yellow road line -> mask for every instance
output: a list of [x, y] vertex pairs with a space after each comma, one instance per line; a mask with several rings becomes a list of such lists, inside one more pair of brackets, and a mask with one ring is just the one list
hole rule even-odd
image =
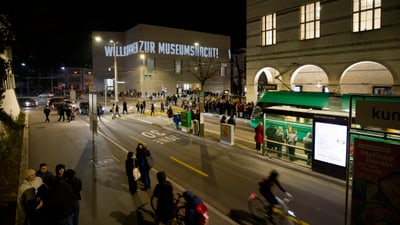
[[128, 136], [139, 143], [141, 143], [145, 145], [146, 147], [147, 144], [139, 139], [131, 135], [128, 135]]
[[193, 171], [198, 173], [203, 176], [208, 177], [208, 174], [207, 174], [196, 168], [176, 158], [172, 156], [170, 156], [170, 159], [192, 170], [193, 170]]

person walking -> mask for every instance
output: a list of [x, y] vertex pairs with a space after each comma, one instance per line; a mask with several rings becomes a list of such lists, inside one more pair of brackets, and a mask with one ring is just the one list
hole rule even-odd
[[254, 139], [255, 137], [256, 146], [256, 150], [261, 150], [261, 146], [263, 142], [264, 137], [263, 130], [263, 122], [259, 122], [256, 128], [255, 129], [255, 135]]
[[147, 161], [146, 156], [146, 155], [150, 154], [149, 150], [141, 143], [140, 142], [137, 146], [136, 151], [136, 156], [137, 162], [143, 183], [144, 183], [144, 188], [142, 188], [146, 191], [151, 188], [150, 173], [150, 166]]
[[64, 178], [66, 179], [64, 179], [67, 184], [69, 184], [72, 189], [74, 194], [75, 208], [75, 209], [72, 216], [73, 224], [74, 225], [78, 225], [80, 209], [80, 205], [82, 186], [82, 181], [76, 176], [76, 172], [72, 169], [69, 169], [65, 171]]
[[171, 124], [172, 123], [171, 119], [172, 121], [173, 113], [172, 106], [169, 106], [168, 110], [167, 111], [168, 120], [168, 124]]
[[136, 193], [137, 191], [137, 182], [134, 177], [133, 173], [133, 169], [137, 167], [136, 164], [135, 160], [133, 157], [134, 155], [132, 151], [130, 151], [127, 153], [127, 157], [125, 162], [125, 166], [126, 174], [128, 178], [128, 182], [129, 190], [132, 195]]
[[123, 102], [123, 113], [124, 115], [126, 111], [126, 114], [128, 114], [127, 103], [125, 99]]
[[97, 114], [99, 121], [103, 121], [101, 119], [101, 113], [102, 107], [99, 103], [97, 106]]
[[112, 119], [116, 118], [115, 117], [115, 103], [113, 103], [111, 108], [110, 110], [111, 116], [112, 114]]
[[172, 221], [175, 215], [175, 208], [173, 187], [172, 184], [168, 181], [167, 180], [166, 173], [163, 171], [159, 171], [161, 172], [158, 172], [156, 176], [157, 176], [158, 183], [155, 187], [153, 194], [157, 199], [156, 218], [156, 224], [162, 223], [168, 225], [172, 225]]
[[65, 103], [63, 102], [59, 104], [57, 108], [58, 110], [59, 117], [58, 121], [61, 121], [62, 118], [62, 121], [65, 121], [65, 114], [64, 116], [65, 112]]
[[119, 107], [118, 103], [115, 103], [115, 113], [114, 117], [116, 117], [118, 115], [120, 118], [121, 116], [119, 112]]
[[46, 107], [44, 109], [45, 119], [46, 117], [45, 122], [49, 123], [50, 122], [49, 117], [51, 110], [49, 106], [47, 104]]
[[163, 113], [165, 112], [164, 104], [163, 101], [161, 101], [160, 106], [160, 112]]
[[154, 114], [155, 106], [154, 108], [154, 103], [152, 103], [151, 106], [151, 111], [150, 115], [153, 116]]

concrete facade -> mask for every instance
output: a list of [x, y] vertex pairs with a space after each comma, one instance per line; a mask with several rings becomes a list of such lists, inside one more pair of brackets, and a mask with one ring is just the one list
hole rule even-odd
[[113, 90], [113, 81], [105, 86], [104, 79], [114, 79], [114, 63], [113, 46], [107, 41], [112, 40], [117, 42], [116, 47], [116, 52], [118, 84], [118, 89], [121, 93], [126, 94], [141, 93], [141, 96], [148, 95], [165, 91], [167, 95], [177, 94], [181, 92], [192, 91], [198, 91], [201, 85], [199, 81], [191, 72], [197, 69], [196, 65], [205, 65], [218, 70], [218, 74], [207, 80], [204, 85], [203, 90], [213, 92], [221, 92], [226, 89], [230, 89], [230, 74], [229, 70], [230, 40], [229, 36], [220, 35], [142, 24], [140, 24], [124, 32], [92, 32], [92, 38], [101, 37], [103, 41], [99, 42], [93, 41], [92, 45], [93, 67], [93, 74], [94, 84], [98, 91], [106, 89]]
[[[265, 76], [266, 81], [263, 85], [272, 84], [276, 84], [278, 90], [294, 90], [299, 87], [303, 91], [327, 91], [339, 94], [357, 93], [368, 94], [375, 94], [384, 90], [385, 94], [400, 94], [400, 66], [399, 62], [400, 48], [400, 1], [381, 1], [381, 5], [377, 7], [381, 14], [380, 28], [357, 32], [353, 32], [353, 1], [347, 0], [325, 1], [319, 1], [320, 7], [320, 36], [312, 39], [300, 40], [300, 34], [301, 14], [300, 7], [318, 1], [278, 0], [247, 0], [247, 50], [246, 61], [247, 67], [246, 72], [247, 92], [246, 101], [256, 101], [258, 96], [264, 89], [259, 83], [260, 78]], [[276, 44], [262, 46], [261, 37], [261, 29], [262, 17], [274, 13], [276, 14]]]

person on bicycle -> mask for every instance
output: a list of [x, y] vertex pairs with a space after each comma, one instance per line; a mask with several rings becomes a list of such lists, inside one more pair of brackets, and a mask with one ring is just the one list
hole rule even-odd
[[158, 183], [155, 187], [153, 194], [157, 198], [156, 219], [156, 224], [162, 223], [168, 225], [172, 224], [172, 221], [175, 215], [175, 210], [174, 196], [173, 187], [171, 183], [166, 179], [166, 173], [163, 171], [159, 171], [161, 172], [158, 172], [156, 176], [157, 176]]
[[183, 192], [183, 196], [186, 202], [185, 207], [185, 225], [207, 225], [208, 223], [208, 208], [198, 196], [194, 195], [192, 191], [190, 190], [185, 190], [187, 191]]
[[276, 170], [272, 170], [268, 178], [263, 180], [259, 182], [259, 191], [268, 202], [270, 205], [268, 209], [268, 217], [269, 221], [273, 224], [275, 224], [272, 217], [273, 207], [279, 204], [278, 200], [272, 191], [272, 187], [276, 186], [284, 193], [289, 197], [293, 196], [285, 190], [280, 183], [278, 179], [278, 173]]

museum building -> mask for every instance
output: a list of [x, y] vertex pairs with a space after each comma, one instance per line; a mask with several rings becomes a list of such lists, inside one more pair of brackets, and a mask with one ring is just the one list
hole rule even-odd
[[139, 24], [124, 32], [102, 32], [98, 31], [92, 32], [92, 48], [93, 82], [98, 92], [105, 91], [114, 95], [114, 80], [117, 79], [117, 90], [120, 95], [140, 96], [140, 97], [163, 93], [166, 95], [196, 93], [201, 90], [214, 93], [221, 93], [225, 90], [230, 88], [230, 70], [229, 66], [231, 41], [229, 36], [157, 26], [143, 24]]

